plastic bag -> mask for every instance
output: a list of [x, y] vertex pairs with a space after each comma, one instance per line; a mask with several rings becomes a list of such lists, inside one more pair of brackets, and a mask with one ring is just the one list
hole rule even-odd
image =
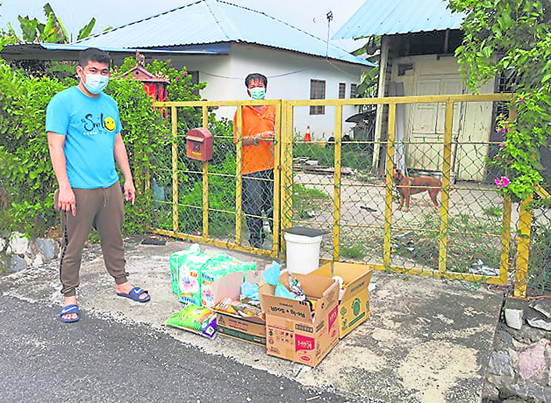
[[268, 284], [275, 286], [279, 285], [279, 280], [281, 268], [280, 264], [272, 260], [272, 264], [266, 268], [263, 274], [264, 281]]
[[241, 286], [241, 298], [249, 298], [249, 299], [258, 301], [260, 299], [259, 296], [259, 288], [258, 284], [252, 284], [246, 281]]
[[280, 297], [291, 299], [296, 299], [294, 294], [289, 291], [284, 285], [280, 284], [279, 283], [276, 287], [275, 292], [275, 296]]

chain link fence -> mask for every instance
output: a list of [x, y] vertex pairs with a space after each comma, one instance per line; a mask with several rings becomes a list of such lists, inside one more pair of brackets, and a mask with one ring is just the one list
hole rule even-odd
[[[253, 139], [245, 132], [249, 127], [246, 122], [251, 119], [252, 106], [236, 102], [196, 102], [159, 104], [160, 107], [170, 105], [167, 119], [171, 124], [162, 144], [157, 147], [154, 155], [150, 156], [152, 167], [150, 174], [152, 198], [151, 230], [159, 233], [222, 246], [272, 255], [279, 242], [273, 242], [274, 224], [273, 192], [275, 176], [273, 169], [279, 141], [274, 137], [274, 130], [277, 101], [272, 101], [263, 113], [270, 113], [273, 118], [267, 119], [266, 128], [271, 124], [272, 134], [260, 139]], [[188, 157], [186, 140], [188, 131], [198, 127], [207, 127], [213, 136], [212, 159], [205, 163]], [[245, 125], [239, 125], [235, 133], [232, 119], [216, 117], [214, 111], [222, 108], [235, 110], [242, 109], [237, 118], [245, 119]], [[182, 115], [182, 110], [187, 110], [187, 117]]]
[[527, 290], [526, 295], [531, 297], [545, 295], [551, 295], [551, 201], [546, 194], [539, 195], [535, 194], [535, 206], [532, 211], [532, 218], [530, 238], [530, 246], [528, 262], [527, 285], [526, 283]]

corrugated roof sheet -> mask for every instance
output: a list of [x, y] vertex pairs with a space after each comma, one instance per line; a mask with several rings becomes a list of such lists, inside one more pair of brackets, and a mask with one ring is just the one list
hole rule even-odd
[[358, 10], [337, 32], [332, 38], [336, 40], [341, 39], [360, 38], [375, 35], [387, 35], [460, 28], [464, 15], [460, 13], [453, 13], [447, 7], [448, 3], [442, 0], [367, 0]]
[[[31, 44], [24, 44], [8, 45], [4, 45], [4, 48], [8, 48], [11, 46], [18, 47], [22, 47], [26, 45], [38, 46], [45, 49], [50, 50], [73, 50], [78, 51], [83, 50], [89, 47], [88, 45], [81, 43], [66, 44], [48, 43], [33, 43]], [[107, 52], [123, 52], [136, 51], [138, 50], [143, 53], [149, 53], [160, 52], [156, 49], [147, 49], [123, 48], [118, 48], [106, 46], [101, 49]], [[169, 51], [163, 51], [166, 52], [180, 54], [217, 54], [221, 52], [214, 50], [171, 50]]]
[[250, 43], [325, 57], [351, 63], [375, 66], [370, 62], [354, 56], [342, 48], [332, 45], [327, 46], [327, 41], [312, 35], [264, 13], [219, 0], [200, 0], [149, 18], [131, 23], [79, 41], [75, 44], [98, 47], [125, 48], [161, 48], [180, 47], [184, 45], [194, 45], [231, 42]]

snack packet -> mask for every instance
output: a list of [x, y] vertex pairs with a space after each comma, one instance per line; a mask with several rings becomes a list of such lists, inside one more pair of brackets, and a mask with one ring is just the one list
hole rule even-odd
[[221, 301], [213, 307], [213, 309], [230, 314], [234, 314], [232, 315], [238, 314], [233, 306], [234, 301], [235, 302], [231, 297], [226, 297]]
[[214, 339], [216, 335], [216, 315], [208, 309], [194, 304], [188, 304], [179, 312], [166, 321], [167, 325], [189, 331], [201, 335], [210, 339]]

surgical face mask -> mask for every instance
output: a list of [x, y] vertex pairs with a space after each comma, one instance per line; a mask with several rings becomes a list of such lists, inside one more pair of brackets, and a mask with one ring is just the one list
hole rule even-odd
[[108, 84], [109, 78], [108, 76], [104, 76], [100, 74], [85, 74], [86, 78], [84, 85], [89, 92], [93, 94], [99, 94], [106, 88]]
[[249, 91], [253, 100], [262, 100], [265, 98], [266, 94], [266, 89], [262, 87], [254, 87], [255, 88], [251, 88]]

